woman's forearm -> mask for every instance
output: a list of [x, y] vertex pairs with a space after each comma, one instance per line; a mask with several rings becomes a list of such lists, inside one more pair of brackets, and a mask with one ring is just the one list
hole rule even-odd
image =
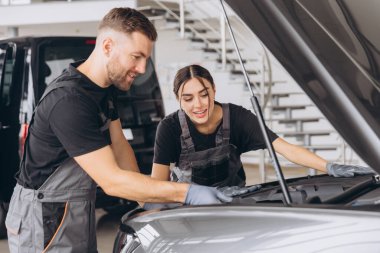
[[277, 138], [273, 143], [274, 148], [276, 152], [280, 153], [282, 155], [288, 160], [292, 162], [305, 167], [309, 167], [326, 173], [326, 167], [327, 161], [321, 157], [310, 151], [300, 146], [295, 145], [291, 144], [280, 138]]

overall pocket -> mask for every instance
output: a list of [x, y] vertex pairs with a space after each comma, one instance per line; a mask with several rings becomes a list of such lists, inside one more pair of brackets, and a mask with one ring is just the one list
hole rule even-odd
[[42, 203], [42, 215], [44, 242], [44, 248], [46, 249], [47, 247], [52, 241], [58, 232], [59, 229], [62, 225], [64, 221], [65, 212], [66, 208], [66, 203], [64, 202], [44, 202], [46, 203]]
[[[42, 203], [45, 205], [44, 210], [44, 238], [45, 248], [43, 253], [57, 252], [58, 253], [73, 253], [92, 252], [89, 248], [89, 243], [90, 239], [89, 235], [90, 229], [90, 212], [91, 214], [90, 201], [75, 201], [56, 203]], [[54, 210], [58, 210], [56, 214], [50, 212]], [[62, 205], [64, 205], [64, 209], [62, 209]], [[48, 214], [52, 214], [52, 216]]]
[[197, 161], [191, 162], [192, 174], [192, 182], [202, 185], [211, 186], [218, 186], [218, 184], [226, 179], [229, 175], [229, 154], [225, 154], [225, 155], [213, 157], [207, 160], [207, 162], [203, 161]]
[[22, 216], [16, 213], [12, 212], [8, 212], [8, 214], [6, 218], [5, 225], [7, 229], [8, 237], [8, 242], [9, 248], [11, 253], [19, 252], [21, 253], [25, 252], [29, 252], [32, 248], [32, 230], [30, 224], [27, 220], [22, 218]]

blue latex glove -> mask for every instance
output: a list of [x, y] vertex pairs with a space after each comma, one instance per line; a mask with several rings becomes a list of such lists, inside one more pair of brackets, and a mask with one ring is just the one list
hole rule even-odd
[[232, 198], [227, 196], [214, 187], [210, 187], [192, 184], [191, 184], [187, 193], [186, 199], [185, 200], [185, 204], [190, 205], [202, 205], [215, 204], [219, 204], [223, 202], [231, 202]]
[[259, 185], [252, 185], [254, 186], [247, 187], [231, 186], [227, 186], [219, 188], [217, 189], [222, 192], [227, 196], [233, 197], [236, 196], [244, 194], [248, 192], [253, 192], [259, 190], [263, 186]]
[[326, 167], [327, 171], [330, 176], [339, 177], [353, 177], [356, 175], [376, 174], [375, 173], [371, 168], [367, 167], [352, 165], [344, 165], [333, 163], [327, 163]]

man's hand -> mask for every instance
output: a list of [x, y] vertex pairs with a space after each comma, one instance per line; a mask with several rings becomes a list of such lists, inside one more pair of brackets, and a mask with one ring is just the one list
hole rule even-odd
[[202, 186], [200, 185], [191, 184], [189, 187], [185, 201], [185, 204], [190, 205], [202, 205], [215, 204], [219, 204], [223, 202], [231, 202], [232, 198], [227, 196], [220, 191], [213, 187]]
[[[189, 187], [185, 201], [185, 204], [190, 205], [202, 205], [215, 204], [219, 204], [223, 202], [232, 202], [232, 197], [225, 194], [221, 191], [216, 188], [192, 184]], [[145, 203], [142, 207], [146, 210], [170, 208], [181, 206], [183, 204], [177, 203]]]
[[326, 167], [327, 171], [330, 176], [339, 177], [353, 177], [356, 175], [376, 174], [375, 173], [371, 168], [367, 167], [351, 165], [344, 165], [333, 163], [327, 163]]

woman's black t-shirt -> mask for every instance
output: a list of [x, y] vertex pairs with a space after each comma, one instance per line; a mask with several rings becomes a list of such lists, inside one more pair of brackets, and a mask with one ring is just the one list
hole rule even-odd
[[[229, 104], [230, 110], [230, 143], [236, 146], [239, 154], [254, 150], [262, 149], [266, 148], [265, 142], [261, 132], [257, 117], [250, 111], [240, 106], [233, 104]], [[165, 165], [178, 162], [181, 151], [180, 137], [182, 133], [178, 117], [178, 113], [175, 112], [165, 117], [159, 124], [156, 135], [154, 151], [154, 163]], [[190, 133], [194, 143], [196, 151], [204, 150], [215, 147], [215, 137], [218, 130], [222, 123], [217, 128], [214, 133], [206, 135], [198, 132], [194, 125], [186, 115]], [[268, 130], [269, 137], [272, 142], [279, 137], [269, 129]]]

